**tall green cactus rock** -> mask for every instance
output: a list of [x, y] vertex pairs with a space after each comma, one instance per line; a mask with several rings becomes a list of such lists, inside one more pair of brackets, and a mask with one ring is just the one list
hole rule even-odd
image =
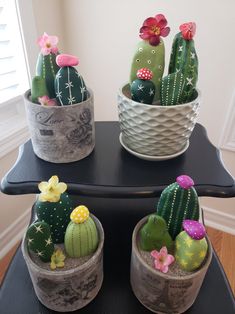
[[172, 239], [168, 232], [167, 227], [167, 225], [164, 219], [157, 215], [153, 214], [148, 217], [148, 220], [146, 224], [141, 228], [140, 233], [140, 248], [143, 250], [147, 251], [151, 251], [155, 249], [159, 250], [164, 246], [166, 246], [168, 250], [172, 250], [173, 243]]
[[36, 75], [41, 77], [45, 80], [48, 92], [48, 96], [51, 98], [55, 98], [56, 97], [54, 87], [54, 82], [57, 71], [58, 73], [59, 68], [57, 64], [56, 63], [56, 58], [57, 54], [53, 53], [47, 54], [49, 55], [43, 55], [41, 52], [38, 57], [36, 68]]
[[185, 31], [185, 27], [187, 28], [192, 27], [196, 28], [195, 23], [187, 23], [180, 26], [182, 31], [175, 36], [173, 43], [168, 73], [170, 74], [179, 71], [181, 71], [184, 76], [185, 80], [185, 85], [182, 96], [181, 101], [183, 103], [190, 102], [193, 98], [195, 94], [195, 90], [198, 79], [198, 59], [197, 54], [195, 48], [193, 37], [195, 33], [195, 28], [193, 34], [189, 31]]
[[155, 100], [159, 100], [160, 94], [160, 89], [161, 79], [163, 75], [165, 63], [165, 49], [163, 40], [161, 39], [160, 43], [156, 46], [153, 46], [146, 41], [142, 41], [138, 43], [136, 51], [133, 57], [131, 68], [130, 79], [130, 84], [137, 79], [137, 71], [142, 68], [147, 68], [152, 71], [153, 75], [153, 79], [152, 80], [155, 86], [156, 91], [155, 96]]
[[171, 236], [174, 240], [177, 235], [181, 232], [182, 228], [182, 224], [185, 219], [199, 220], [199, 203], [197, 193], [193, 186], [194, 184], [193, 180], [188, 176], [182, 175], [176, 178], [176, 182], [172, 184], [165, 188], [160, 197], [157, 207], [157, 215], [158, 215], [164, 218], [167, 224], [168, 230]]
[[154, 98], [155, 92], [155, 86], [153, 82], [151, 80], [153, 76], [152, 71], [151, 71], [147, 68], [142, 68], [144, 69], [140, 69], [137, 71], [137, 75], [138, 79], [137, 79], [132, 82], [130, 87], [131, 91], [132, 100], [142, 103], [147, 104], [152, 104]]
[[185, 81], [183, 74], [179, 70], [178, 72], [170, 74], [163, 78], [162, 79], [161, 84], [160, 97], [160, 101], [162, 106], [170, 106], [178, 104], [181, 102], [183, 91], [184, 91]]
[[183, 224], [184, 231], [181, 232], [177, 235], [175, 243], [176, 247], [175, 252], [175, 257], [177, 262], [181, 268], [187, 271], [193, 271], [199, 268], [203, 262], [206, 256], [208, 248], [208, 244], [205, 235], [205, 229], [203, 225], [196, 221], [190, 220], [185, 220]]
[[47, 223], [50, 227], [53, 243], [64, 243], [64, 237], [67, 226], [70, 221], [70, 215], [73, 210], [74, 206], [73, 202], [65, 191], [67, 189], [67, 185], [63, 183], [59, 183], [57, 176], [52, 176], [48, 182], [41, 182], [39, 185], [39, 189], [41, 192], [35, 204], [35, 208], [39, 220]]
[[85, 101], [88, 97], [88, 91], [86, 87], [85, 83], [82, 77], [73, 66], [78, 65], [78, 59], [73, 56], [62, 54], [56, 58], [57, 64], [61, 67], [57, 74], [55, 78], [54, 86], [55, 86], [56, 97], [58, 101], [61, 105], [71, 105]]
[[37, 254], [38, 257], [44, 262], [49, 262], [54, 251], [54, 245], [52, 241], [51, 235], [50, 228], [48, 224], [44, 222], [36, 222], [32, 224], [31, 224], [28, 229], [26, 233], [26, 239], [28, 248]]
[[38, 97], [41, 97], [46, 95], [48, 96], [49, 94], [47, 89], [46, 82], [45, 78], [39, 76], [35, 76], [32, 81], [31, 92], [31, 94], [32, 102], [37, 103], [38, 103]]
[[96, 248], [97, 250], [99, 240], [97, 228], [94, 221], [89, 215], [89, 211], [86, 206], [81, 205], [74, 209], [71, 215], [71, 221], [68, 226], [66, 230], [64, 243], [65, 245], [65, 249], [67, 253], [70, 257], [81, 257], [89, 255], [95, 252]]

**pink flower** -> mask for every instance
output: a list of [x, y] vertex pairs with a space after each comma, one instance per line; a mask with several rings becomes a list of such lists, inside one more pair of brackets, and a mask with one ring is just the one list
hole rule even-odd
[[180, 26], [179, 28], [182, 34], [182, 37], [186, 40], [192, 40], [196, 32], [196, 24], [193, 22], [188, 22], [190, 23], [185, 23], [181, 25]]
[[57, 45], [58, 43], [58, 37], [56, 36], [50, 36], [46, 33], [44, 31], [44, 33], [37, 41], [37, 42], [41, 48], [41, 52], [43, 55], [47, 55], [51, 53], [52, 53], [56, 54], [58, 51]]
[[167, 21], [164, 15], [160, 14], [159, 14], [154, 17], [150, 17], [145, 20], [142, 27], [140, 29], [140, 35], [139, 33], [140, 38], [145, 39], [143, 40], [148, 40], [151, 45], [156, 46], [160, 43], [160, 36], [165, 37], [169, 34], [171, 28], [167, 27], [166, 28], [167, 22]]
[[50, 99], [46, 94], [45, 96], [39, 97], [38, 98], [39, 103], [44, 106], [57, 106], [57, 104], [56, 100], [52, 99]]
[[164, 273], [167, 273], [169, 268], [168, 266], [173, 263], [175, 259], [173, 255], [168, 254], [167, 249], [165, 246], [161, 248], [160, 252], [154, 250], [151, 252], [151, 256], [155, 259], [154, 262], [154, 264], [155, 268], [159, 270]]

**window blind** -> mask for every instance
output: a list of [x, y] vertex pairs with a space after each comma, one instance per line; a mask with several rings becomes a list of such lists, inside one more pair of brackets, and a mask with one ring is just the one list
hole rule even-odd
[[0, 103], [4, 102], [13, 98], [23, 93], [29, 86], [27, 70], [24, 53], [23, 45], [17, 13], [16, 2], [13, 0], [0, 0]]

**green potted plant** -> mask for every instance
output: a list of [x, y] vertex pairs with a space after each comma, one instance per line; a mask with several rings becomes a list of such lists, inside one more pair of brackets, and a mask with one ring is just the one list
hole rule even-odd
[[143, 305], [153, 312], [158, 313], [183, 313], [193, 304], [197, 296], [212, 258], [212, 249], [211, 244], [206, 235], [204, 226], [198, 222], [199, 214], [199, 206], [197, 194], [193, 186], [193, 180], [189, 177], [184, 175], [178, 177], [176, 182], [167, 187], [162, 193], [157, 206], [157, 212], [147, 217], [144, 217], [136, 226], [133, 233], [132, 242], [131, 275], [131, 284], [134, 294]]
[[118, 94], [118, 103], [119, 119], [121, 131], [121, 141], [127, 148], [135, 153], [145, 156], [155, 156], [157, 157], [173, 155], [186, 150], [188, 146], [190, 136], [196, 123], [199, 110], [200, 100], [200, 92], [196, 87], [198, 76], [198, 60], [193, 39], [196, 29], [195, 23], [185, 23], [180, 26], [180, 31], [175, 37], [173, 42], [169, 68], [167, 76], [163, 76], [165, 64], [165, 51], [163, 38], [169, 34], [170, 29], [167, 25], [167, 21], [163, 14], [159, 14], [154, 17], [150, 17], [145, 20], [140, 30], [140, 36], [142, 40], [138, 43], [137, 48], [132, 61], [130, 77], [129, 83], [121, 87]]
[[40, 158], [47, 161], [57, 163], [64, 163], [77, 161], [87, 156], [93, 151], [95, 143], [94, 116], [94, 106], [93, 93], [86, 85], [82, 77], [75, 68], [79, 62], [77, 57], [64, 54], [59, 54], [57, 46], [58, 38], [45, 33], [39, 38], [38, 43], [41, 49], [38, 58], [36, 70], [36, 75], [32, 81], [32, 88], [25, 93], [24, 97], [28, 124], [34, 152]]
[[77, 206], [74, 210], [74, 205], [66, 191], [66, 184], [60, 183], [57, 176], [53, 176], [48, 182], [40, 182], [39, 187], [40, 193], [34, 207], [38, 217], [37, 221], [33, 222], [27, 230], [22, 243], [22, 252], [31, 277], [35, 292], [40, 302], [50, 309], [59, 312], [68, 312], [77, 310], [85, 306], [94, 299], [101, 287], [103, 279], [103, 256], [104, 234], [102, 226], [98, 219], [93, 215], [90, 214], [88, 208], [83, 205]]

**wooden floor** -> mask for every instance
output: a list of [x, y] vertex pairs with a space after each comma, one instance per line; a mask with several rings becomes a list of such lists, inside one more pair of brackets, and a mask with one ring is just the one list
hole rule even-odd
[[[209, 227], [207, 227], [207, 232], [215, 250], [220, 259], [223, 266], [226, 274], [228, 278], [234, 294], [235, 296], [235, 236]], [[0, 262], [0, 283], [1, 283], [8, 266], [8, 265], [12, 258], [19, 244], [17, 244]]]

